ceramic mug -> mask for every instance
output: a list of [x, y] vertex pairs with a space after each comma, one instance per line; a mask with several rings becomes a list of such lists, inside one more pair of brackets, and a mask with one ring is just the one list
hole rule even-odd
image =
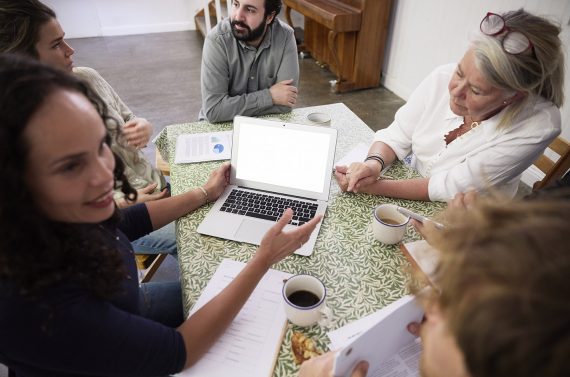
[[315, 113], [311, 113], [307, 115], [308, 124], [311, 125], [326, 126], [330, 126], [331, 122], [331, 118], [328, 114], [324, 113], [316, 112]]
[[311, 326], [317, 323], [322, 326], [327, 326], [331, 319], [332, 312], [326, 305], [326, 289], [324, 285], [318, 278], [305, 274], [299, 274], [291, 277], [285, 281], [282, 290], [285, 312], [289, 321], [294, 324], [302, 327]]
[[398, 206], [391, 204], [382, 204], [377, 206], [376, 206], [373, 212], [372, 223], [372, 228], [374, 236], [380, 242], [387, 244], [395, 244], [401, 241], [405, 234], [410, 218], [397, 211]]

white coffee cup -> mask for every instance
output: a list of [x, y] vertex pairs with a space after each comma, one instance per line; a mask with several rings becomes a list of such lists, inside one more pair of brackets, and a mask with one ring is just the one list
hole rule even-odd
[[289, 321], [298, 326], [311, 326], [317, 323], [322, 326], [326, 326], [330, 321], [332, 313], [330, 309], [326, 306], [326, 289], [323, 283], [317, 278], [310, 275], [302, 274], [293, 276], [285, 281], [282, 290], [285, 312]]
[[391, 204], [382, 204], [375, 207], [373, 212], [372, 227], [374, 237], [379, 241], [386, 244], [394, 244], [400, 242], [404, 237], [410, 218], [397, 211], [398, 206]]
[[325, 126], [330, 126], [331, 122], [331, 119], [329, 115], [325, 113], [315, 112], [316, 113], [311, 113], [307, 115], [308, 124], [312, 125]]

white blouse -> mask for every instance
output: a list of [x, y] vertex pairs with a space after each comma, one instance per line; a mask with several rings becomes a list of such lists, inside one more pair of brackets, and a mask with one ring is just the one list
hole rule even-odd
[[412, 153], [412, 166], [424, 177], [430, 177], [428, 189], [429, 197], [432, 201], [443, 201], [451, 199], [456, 193], [493, 187], [512, 197], [516, 193], [521, 174], [530, 166], [561, 131], [561, 118], [559, 109], [552, 103], [541, 97], [534, 96], [528, 100], [525, 107], [507, 128], [497, 129], [502, 112], [482, 122], [478, 126], [446, 145], [444, 137], [450, 131], [460, 126], [464, 118], [453, 113], [449, 106], [448, 84], [457, 66], [456, 64], [448, 64], [437, 68], [421, 83], [411, 96], [408, 102], [397, 111], [394, 122], [388, 127], [376, 132], [374, 141], [382, 141], [391, 147], [400, 161]]

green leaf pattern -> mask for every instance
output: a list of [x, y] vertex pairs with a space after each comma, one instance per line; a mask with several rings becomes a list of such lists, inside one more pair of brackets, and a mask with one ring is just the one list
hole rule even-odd
[[[435, 215], [445, 204], [395, 199], [363, 194], [341, 193], [333, 176], [329, 206], [318, 239], [314, 253], [311, 257], [292, 256], [277, 264], [273, 268], [291, 273], [307, 273], [321, 278], [327, 289], [327, 305], [333, 310], [333, 320], [327, 329], [317, 325], [303, 329], [289, 324], [275, 367], [274, 376], [296, 376], [298, 368], [293, 361], [290, 342], [292, 331], [300, 331], [317, 341], [318, 347], [324, 351], [328, 350], [326, 333], [380, 309], [406, 294], [406, 282], [405, 269], [409, 264], [396, 245], [384, 245], [374, 239], [371, 228], [372, 210], [379, 203], [395, 203], [427, 216]], [[178, 239], [178, 253], [185, 310], [189, 311], [222, 260], [226, 258], [248, 262], [257, 246], [198, 235], [196, 228], [210, 209], [208, 205], [179, 219], [176, 224]], [[154, 140], [162, 155], [171, 164], [171, 182], [173, 194], [179, 194], [205, 183], [211, 171], [219, 166], [221, 162], [209, 162], [197, 164], [173, 164], [177, 136], [186, 133], [197, 133], [232, 130], [232, 123], [211, 124], [206, 122], [196, 122], [169, 126]], [[306, 115], [312, 112], [323, 112], [331, 115], [331, 126], [339, 129], [335, 162], [343, 157], [358, 143], [371, 143], [374, 133], [343, 103], [336, 104], [296, 109], [291, 113], [271, 116], [289, 122], [306, 124]], [[399, 179], [419, 177], [417, 173], [397, 161], [386, 174]], [[419, 237], [409, 226], [404, 242], [415, 240]]]

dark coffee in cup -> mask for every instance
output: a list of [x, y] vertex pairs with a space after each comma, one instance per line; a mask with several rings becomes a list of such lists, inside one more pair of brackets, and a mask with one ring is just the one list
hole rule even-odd
[[311, 292], [304, 290], [299, 290], [294, 292], [287, 296], [287, 299], [293, 304], [300, 307], [309, 307], [314, 305], [318, 303], [320, 299], [317, 295]]

